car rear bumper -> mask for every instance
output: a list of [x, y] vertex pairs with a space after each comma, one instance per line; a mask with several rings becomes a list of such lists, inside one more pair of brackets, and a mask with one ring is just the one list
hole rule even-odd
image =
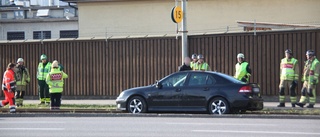
[[121, 99], [117, 100], [119, 99], [116, 100], [117, 110], [125, 111], [126, 109], [126, 101], [124, 100], [119, 100]]
[[263, 104], [263, 99], [258, 97], [252, 98], [245, 97], [244, 99], [235, 101], [236, 102], [233, 102], [231, 107], [235, 109], [246, 110], [252, 110], [250, 111], [258, 110], [262, 110], [264, 105]]

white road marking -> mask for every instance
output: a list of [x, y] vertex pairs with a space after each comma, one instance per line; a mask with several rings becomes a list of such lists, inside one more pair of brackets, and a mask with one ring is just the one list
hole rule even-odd
[[47, 131], [57, 131], [66, 130], [63, 128], [0, 128], [0, 130], [16, 130], [20, 131], [29, 130], [33, 130], [40, 131], [38, 130]]
[[192, 132], [199, 132], [214, 133], [249, 133], [264, 134], [283, 134], [298, 135], [296, 134], [303, 135], [320, 135], [320, 133], [316, 133], [304, 132], [280, 132], [264, 131], [241, 131], [225, 130], [192, 130]]
[[10, 124], [34, 124], [32, 123], [37, 124], [63, 124], [67, 122], [52, 121], [1, 121], [1, 123]]
[[224, 125], [229, 126], [227, 125], [232, 126], [278, 126], [275, 124], [241, 124], [225, 123], [167, 123], [167, 124], [182, 125]]

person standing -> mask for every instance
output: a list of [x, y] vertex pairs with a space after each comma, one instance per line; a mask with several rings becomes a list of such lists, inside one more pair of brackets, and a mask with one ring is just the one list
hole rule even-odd
[[238, 63], [235, 66], [236, 71], [234, 77], [235, 78], [243, 82], [247, 83], [249, 82], [249, 78], [251, 75], [251, 69], [248, 62], [246, 60], [245, 62], [245, 57], [243, 53], [239, 53], [237, 56]]
[[44, 103], [50, 104], [49, 88], [45, 80], [48, 73], [50, 72], [51, 68], [51, 63], [47, 61], [47, 56], [44, 54], [42, 54], [40, 58], [41, 60], [41, 62], [39, 63], [37, 72], [38, 86], [40, 102], [40, 104], [46, 104]]
[[14, 77], [14, 70], [16, 65], [13, 63], [9, 63], [7, 69], [4, 73], [3, 77], [2, 88], [3, 91], [5, 96], [5, 100], [2, 100], [1, 104], [0, 105], [1, 107], [5, 106], [9, 103], [10, 114], [11, 113], [15, 113], [16, 111], [14, 95], [14, 93], [16, 89], [16, 83]]
[[293, 59], [293, 54], [291, 50], [289, 49], [288, 48], [285, 52], [285, 58], [281, 59], [280, 70], [281, 75], [280, 76], [279, 95], [279, 100], [280, 104], [276, 107], [285, 107], [285, 89], [289, 87], [290, 93], [290, 98], [292, 106], [293, 107], [295, 107], [296, 102], [297, 104], [296, 92], [297, 82], [299, 78], [299, 67], [298, 60], [294, 58]]
[[198, 60], [199, 61], [195, 64], [193, 69], [195, 70], [206, 71], [210, 71], [211, 69], [209, 65], [204, 60], [204, 56], [201, 54], [199, 54], [197, 58]]
[[319, 61], [316, 59], [315, 52], [312, 50], [308, 50], [306, 53], [307, 61], [305, 62], [302, 80], [303, 82], [303, 86], [301, 90], [301, 97], [299, 103], [297, 103], [298, 106], [303, 107], [306, 103], [309, 98], [309, 105], [306, 107], [309, 108], [314, 108], [314, 107], [316, 100], [316, 85], [318, 82], [319, 73], [320, 69], [320, 65]]
[[46, 77], [46, 82], [49, 86], [50, 90], [49, 89], [51, 102], [50, 108], [51, 110], [60, 109], [61, 102], [61, 98], [63, 90], [64, 80], [62, 79], [68, 78], [68, 75], [62, 71], [60, 70], [59, 66], [58, 61], [54, 60], [52, 64], [52, 69]]
[[195, 69], [195, 65], [196, 65], [198, 61], [197, 56], [198, 55], [194, 53], [194, 55], [193, 53], [191, 57], [192, 59], [191, 63], [190, 61], [190, 66], [192, 69], [193, 71]]
[[184, 62], [184, 64], [183, 65], [179, 67], [179, 71], [193, 70], [192, 69], [190, 66], [190, 58], [189, 57], [185, 57]]
[[30, 81], [30, 76], [28, 70], [24, 65], [24, 61], [23, 58], [19, 58], [17, 61], [16, 69], [15, 73], [15, 77], [17, 88], [15, 93], [15, 97], [16, 105], [17, 107], [22, 106], [23, 106], [23, 98], [25, 94], [26, 90], [26, 86]]

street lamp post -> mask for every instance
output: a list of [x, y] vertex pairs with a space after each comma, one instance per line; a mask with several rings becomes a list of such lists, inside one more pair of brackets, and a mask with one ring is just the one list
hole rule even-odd
[[184, 61], [184, 58], [188, 56], [188, 37], [187, 32], [188, 34], [187, 27], [187, 0], [181, 0], [181, 5], [183, 13], [182, 26], [182, 32], [181, 30], [182, 34], [182, 65]]

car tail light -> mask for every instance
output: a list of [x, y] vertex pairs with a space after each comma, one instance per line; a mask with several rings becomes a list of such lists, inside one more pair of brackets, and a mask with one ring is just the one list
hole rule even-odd
[[249, 85], [245, 86], [244, 86], [240, 88], [239, 93], [251, 93], [252, 91], [252, 90], [251, 86], [247, 86]]

